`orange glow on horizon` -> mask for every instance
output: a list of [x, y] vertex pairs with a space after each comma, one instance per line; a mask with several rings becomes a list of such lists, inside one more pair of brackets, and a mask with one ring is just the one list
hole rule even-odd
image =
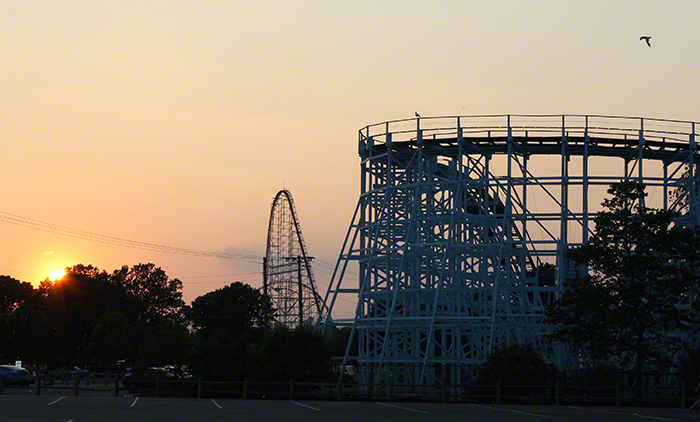
[[52, 281], [57, 281], [64, 277], [66, 274], [64, 270], [59, 270], [52, 272], [49, 278]]

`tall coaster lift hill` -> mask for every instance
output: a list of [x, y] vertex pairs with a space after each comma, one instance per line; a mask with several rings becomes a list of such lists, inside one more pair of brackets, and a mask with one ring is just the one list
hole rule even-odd
[[[544, 321], [544, 308], [561, 294], [566, 276], [582, 270], [565, 262], [564, 251], [587, 240], [594, 229], [593, 219], [611, 183], [629, 179], [645, 183], [650, 194], [646, 206], [684, 211], [681, 224], [698, 225], [700, 214], [695, 189], [697, 171], [686, 173], [700, 164], [696, 146], [696, 122], [594, 115], [487, 115], [405, 119], [368, 126], [359, 131], [359, 153], [361, 160], [361, 193], [317, 322], [322, 326], [352, 326], [352, 336], [342, 363], [357, 366], [361, 383], [391, 383], [395, 386], [458, 384], [467, 380], [475, 367], [498, 345], [532, 343], [547, 362], [566, 368], [573, 360], [564, 348], [553, 344], [543, 336], [550, 330]], [[351, 354], [353, 340], [359, 343], [358, 354]], [[686, 197], [670, 195], [678, 186]], [[344, 308], [348, 300], [358, 305], [352, 309]]]

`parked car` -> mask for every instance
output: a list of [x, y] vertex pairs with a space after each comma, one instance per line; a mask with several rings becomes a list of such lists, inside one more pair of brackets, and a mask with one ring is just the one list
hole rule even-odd
[[113, 377], [118, 374], [122, 374], [130, 371], [129, 364], [124, 360], [119, 360], [115, 361], [104, 361], [94, 362], [86, 367], [93, 378], [98, 378]]
[[134, 373], [127, 373], [122, 380], [123, 386], [133, 393], [136, 393], [140, 390], [155, 388], [157, 378], [164, 380], [174, 379], [175, 375], [167, 370], [160, 368], [149, 368], [140, 373], [132, 372]]
[[340, 362], [335, 362], [332, 367], [332, 371], [336, 376], [340, 374], [341, 367], [344, 367], [343, 374], [343, 378], [345, 382], [357, 382], [359, 374], [355, 366], [351, 364], [347, 364], [343, 366]]
[[34, 372], [18, 366], [10, 365], [0, 365], [0, 376], [2, 376], [5, 386], [16, 385], [28, 386], [36, 381], [36, 376]]
[[58, 378], [63, 379], [67, 378], [70, 379], [74, 379], [78, 374], [82, 379], [88, 375], [88, 372], [79, 368], [75, 366], [62, 366], [52, 370], [48, 372], [51, 378]]

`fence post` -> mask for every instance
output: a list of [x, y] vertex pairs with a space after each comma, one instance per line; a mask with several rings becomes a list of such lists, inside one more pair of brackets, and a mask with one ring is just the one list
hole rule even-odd
[[393, 377], [390, 376], [388, 380], [388, 382], [386, 386], [387, 397], [389, 402], [392, 402], [393, 400]]
[[337, 397], [338, 401], [342, 401], [343, 389], [343, 385], [342, 381], [338, 383], [337, 388]]
[[443, 405], [446, 401], [446, 380], [444, 376], [441, 385], [441, 403], [443, 403]]
[[686, 384], [687, 383], [683, 382], [681, 384], [681, 409], [684, 409], [686, 404]]
[[155, 397], [159, 397], [160, 378], [160, 377], [159, 373], [157, 376], [156, 374], [155, 387]]
[[202, 378], [200, 375], [198, 378], [197, 395], [198, 399], [201, 399], [202, 397]]
[[558, 380], [556, 381], [555, 392], [555, 406], [560, 406], [561, 402], [561, 385], [560, 380]]
[[496, 404], [501, 404], [501, 384], [500, 379], [498, 382], [497, 380], [496, 391]]
[[289, 383], [289, 401], [293, 401], [294, 397], [294, 378], [290, 378]]
[[39, 374], [35, 379], [36, 388], [35, 391], [35, 395], [39, 396], [41, 393], [41, 385], [42, 379], [41, 372], [39, 372]]
[[620, 407], [621, 405], [621, 386], [619, 380], [616, 384], [616, 407]]
[[114, 382], [114, 396], [117, 397], [119, 396], [119, 386], [121, 379], [120, 373], [116, 373], [115, 375]]
[[75, 375], [75, 383], [74, 394], [75, 396], [79, 396], [79, 389], [80, 379], [80, 375], [79, 373]]
[[247, 399], [248, 391], [248, 377], [246, 377], [244, 378], [243, 391], [243, 398], [244, 400]]

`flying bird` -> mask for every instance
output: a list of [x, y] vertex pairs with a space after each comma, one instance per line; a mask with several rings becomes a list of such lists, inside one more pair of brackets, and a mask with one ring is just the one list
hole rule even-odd
[[651, 47], [650, 40], [653, 37], [649, 36], [642, 36], [641, 35], [640, 40], [645, 40], [648, 46]]
[[419, 117], [421, 117], [417, 111], [415, 113], [415, 117], [421, 118]]

